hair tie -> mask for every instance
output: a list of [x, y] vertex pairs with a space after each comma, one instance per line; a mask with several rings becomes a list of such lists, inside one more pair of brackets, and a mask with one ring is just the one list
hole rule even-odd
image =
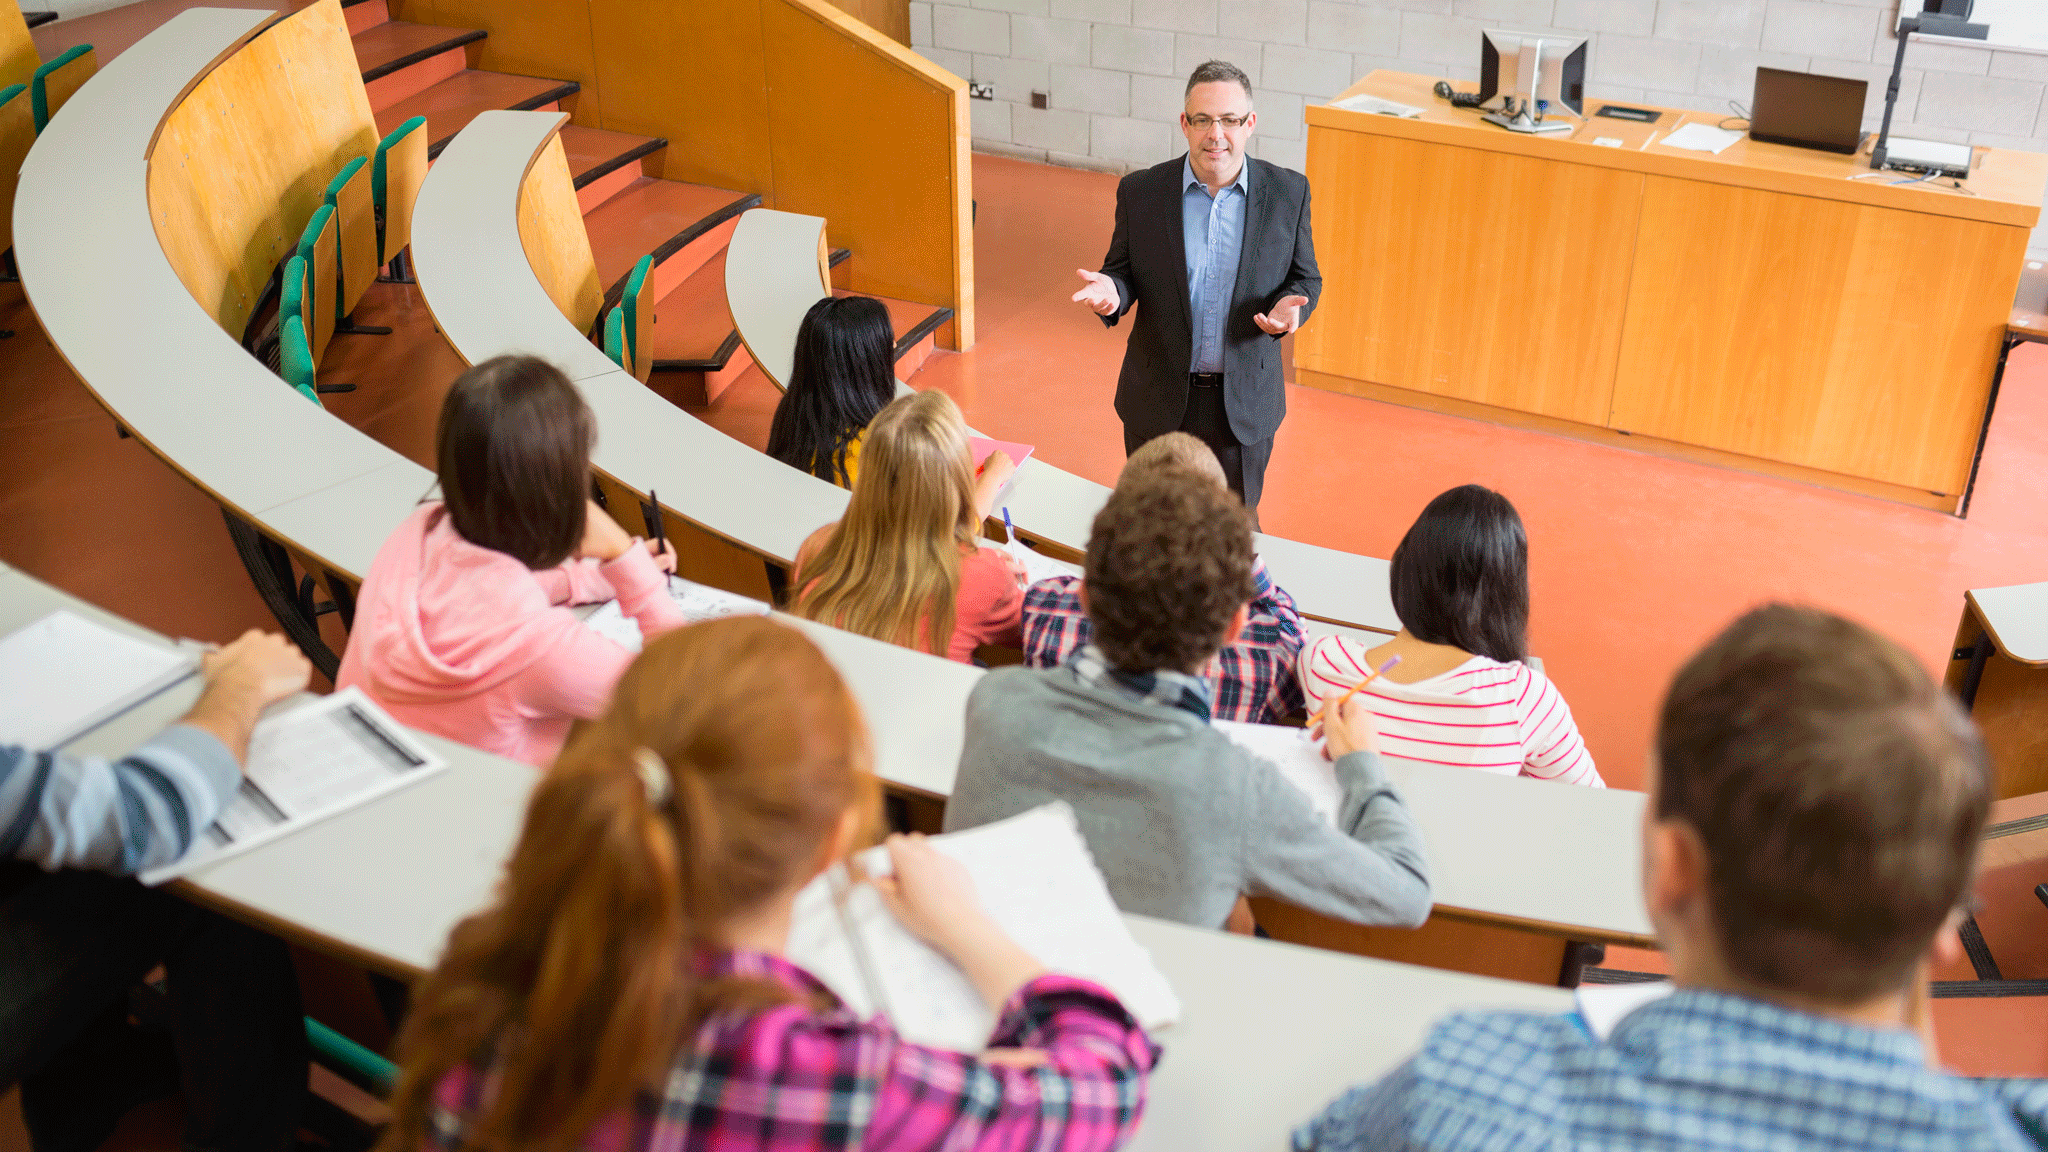
[[634, 749], [634, 761], [649, 805], [657, 808], [666, 806], [672, 794], [672, 781], [664, 761], [649, 748], [642, 746]]

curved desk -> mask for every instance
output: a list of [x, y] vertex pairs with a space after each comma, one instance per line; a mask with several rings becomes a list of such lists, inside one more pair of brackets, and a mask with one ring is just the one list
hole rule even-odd
[[[1148, 1113], [1132, 1149], [1237, 1152], [1283, 1147], [1288, 1131], [1352, 1083], [1378, 1076], [1411, 1052], [1434, 1020], [1451, 1011], [1488, 1006], [1556, 1013], [1571, 1009], [1572, 996], [1561, 990], [1336, 954], [1131, 916], [1125, 919], [1183, 1000], [1183, 1019], [1157, 1037], [1168, 1052], [1150, 1081]], [[196, 870], [176, 885], [189, 896], [301, 943], [407, 980], [433, 967], [454, 924], [486, 904], [519, 831], [536, 770], [424, 734], [415, 734], [451, 763], [444, 773], [236, 857]], [[62, 606], [157, 644], [165, 639], [0, 565], [0, 635]], [[122, 755], [188, 709], [195, 689], [190, 681], [71, 743], [70, 751]]]
[[[729, 244], [725, 270], [726, 295], [737, 330], [757, 364], [778, 389], [785, 386], [801, 321], [810, 307], [830, 290], [821, 274], [814, 272], [814, 254], [824, 246], [824, 219], [755, 208], [742, 215]], [[1278, 585], [1288, 590], [1305, 616], [1386, 633], [1398, 632], [1400, 625], [1388, 594], [1388, 562], [1260, 533], [1254, 542]], [[1020, 468], [1006, 501], [1019, 532], [1076, 558], [1085, 552], [1094, 517], [1107, 499], [1111, 489], [1053, 466], [1035, 455]]]
[[104, 408], [150, 450], [229, 511], [334, 572], [356, 576], [366, 571], [385, 534], [435, 482], [431, 473], [300, 397], [245, 351], [194, 299], [167, 260], [151, 221], [147, 188], [148, 158], [160, 123], [192, 84], [280, 14], [257, 10], [195, 9], [180, 14], [106, 65], [53, 119], [23, 165], [15, 205], [15, 249], [25, 293], [55, 348]]
[[2048, 791], [2048, 583], [1967, 590], [1945, 682], [1971, 711], [1984, 736], [1994, 767], [1997, 798], [2009, 798]]

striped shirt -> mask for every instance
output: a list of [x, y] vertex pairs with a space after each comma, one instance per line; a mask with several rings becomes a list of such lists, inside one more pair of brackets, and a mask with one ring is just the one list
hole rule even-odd
[[46, 869], [83, 868], [127, 875], [178, 860], [234, 793], [241, 780], [240, 766], [228, 748], [209, 732], [187, 725], [173, 725], [118, 762], [0, 744], [0, 857], [31, 861]]
[[1584, 1152], [2016, 1152], [2041, 1147], [2048, 1136], [2048, 1083], [2036, 1080], [1964, 1080], [1927, 1068], [1920, 1038], [1904, 1030], [1867, 1028], [1761, 1001], [1700, 989], [1684, 989], [1625, 1016], [1605, 1041], [1594, 1039], [1577, 1015], [1465, 1012], [1438, 1023], [1415, 1057], [1373, 1086], [1352, 1089], [1294, 1133], [1298, 1152], [1532, 1152], [1567, 1149]]
[[[1503, 663], [1478, 655], [1446, 673], [1407, 685], [1379, 678], [1357, 695], [1369, 706], [1381, 737], [1382, 755], [1389, 759], [1472, 768], [1504, 775], [1523, 775], [1597, 787], [1605, 787], [1561, 694], [1542, 673], [1522, 663]], [[1339, 696], [1366, 677], [1368, 644], [1338, 634], [1314, 641], [1303, 653], [1301, 681], [1310, 711], [1316, 710], [1326, 696]]]
[[[1109, 991], [1076, 977], [1041, 974], [1013, 995], [998, 1015], [990, 1046], [1036, 1048], [1049, 1057], [1044, 1067], [1025, 1069], [989, 1064], [970, 1054], [919, 1046], [902, 1040], [882, 1017], [861, 1021], [810, 975], [777, 955], [735, 951], [708, 959], [706, 977], [734, 977], [780, 985], [796, 998], [783, 1006], [715, 1013], [679, 1051], [659, 1092], [642, 1093], [632, 1108], [599, 1124], [578, 1145], [586, 1152], [667, 1152], [710, 1148], [724, 1152], [823, 1152], [846, 1149], [1109, 1152], [1130, 1140], [1142, 1115], [1147, 1075], [1160, 1051]], [[468, 1150], [470, 1125], [495, 1085], [489, 1071], [472, 1066], [454, 1069], [436, 1087], [427, 1152]]]

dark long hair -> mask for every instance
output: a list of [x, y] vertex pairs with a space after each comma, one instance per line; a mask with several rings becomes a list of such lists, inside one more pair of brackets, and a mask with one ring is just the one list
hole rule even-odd
[[1390, 589], [1395, 611], [1407, 632], [1424, 642], [1449, 645], [1505, 663], [1523, 660], [1527, 654], [1526, 634], [1529, 605], [1526, 532], [1514, 507], [1503, 495], [1481, 486], [1465, 485], [1444, 492], [1429, 503], [1401, 541], [1391, 560]]
[[773, 417], [766, 451], [770, 456], [835, 484], [844, 480], [846, 447], [894, 397], [894, 336], [886, 309], [878, 299], [855, 297], [820, 299], [806, 314], [797, 337], [790, 380]]
[[456, 532], [469, 542], [512, 555], [536, 571], [559, 565], [572, 554], [583, 537], [590, 484], [590, 455], [595, 442], [595, 419], [575, 387], [553, 364], [531, 356], [499, 356], [471, 368], [453, 383], [440, 412], [436, 446], [437, 468], [444, 505]]

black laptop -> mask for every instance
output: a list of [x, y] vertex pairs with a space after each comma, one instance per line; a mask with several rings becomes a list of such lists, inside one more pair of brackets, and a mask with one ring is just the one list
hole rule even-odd
[[1758, 140], [1848, 154], [1855, 153], [1865, 138], [1861, 128], [1867, 88], [1866, 80], [1835, 77], [1764, 67], [1756, 69], [1749, 135]]

